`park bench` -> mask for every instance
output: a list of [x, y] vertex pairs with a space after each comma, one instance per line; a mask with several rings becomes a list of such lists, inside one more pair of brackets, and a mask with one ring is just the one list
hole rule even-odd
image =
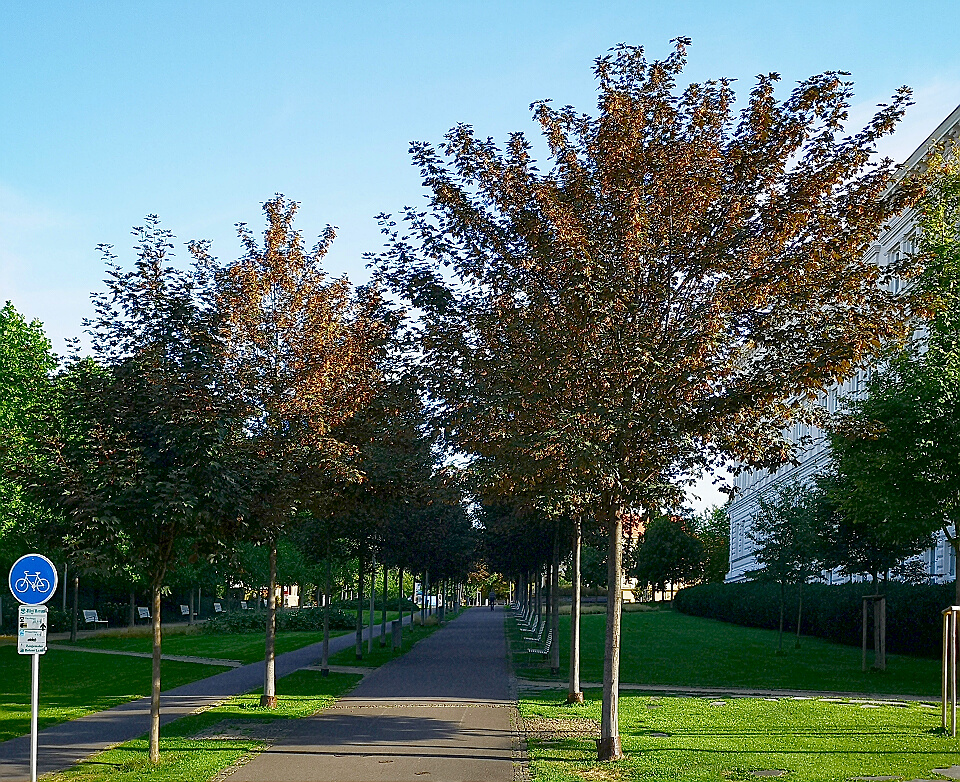
[[533, 642], [539, 644], [543, 637], [544, 630], [546, 626], [546, 622], [539, 623], [539, 628], [536, 633], [526, 634], [523, 635], [523, 639], [528, 642]]
[[145, 620], [150, 620], [151, 618], [149, 607], [143, 607], [137, 606], [138, 618]]
[[248, 605], [247, 601], [240, 601], [240, 606], [242, 610], [246, 610], [248, 609]]
[[107, 626], [108, 622], [109, 621], [100, 619], [96, 610], [82, 610], [85, 624], [90, 624]]
[[526, 653], [533, 655], [541, 655], [545, 656], [549, 654], [551, 648], [553, 636], [552, 630], [547, 633], [545, 645], [541, 649], [539, 646], [529, 647], [526, 648]]
[[224, 611], [220, 602], [214, 602], [213, 604], [214, 612], [217, 613], [221, 613]]

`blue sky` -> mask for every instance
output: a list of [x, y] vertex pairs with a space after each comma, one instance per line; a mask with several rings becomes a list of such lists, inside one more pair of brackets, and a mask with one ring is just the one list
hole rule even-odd
[[233, 223], [260, 225], [259, 204], [278, 191], [303, 203], [299, 225], [310, 239], [330, 222], [340, 229], [327, 266], [359, 282], [366, 276], [362, 254], [381, 245], [374, 215], [419, 202], [423, 195], [406, 153], [410, 140], [437, 140], [458, 121], [501, 139], [513, 129], [535, 133], [527, 106], [542, 97], [589, 111], [596, 105], [591, 61], [619, 41], [645, 46], [652, 57], [665, 55], [674, 36], [693, 37], [687, 81], [734, 76], [745, 94], [755, 73], [779, 71], [786, 91], [797, 79], [828, 69], [849, 70], [858, 87], [854, 117], [861, 119], [903, 83], [915, 88], [917, 104], [885, 151], [904, 159], [960, 101], [959, 3], [952, 2], [736, 2], [619, 2], [462, 2], [371, 3], [242, 2], [68, 2], [20, 3], [0, 0], [0, 302], [9, 299], [27, 316], [41, 319], [58, 352], [90, 313], [89, 293], [101, 287], [103, 269], [96, 244], [114, 243], [122, 261], [132, 258], [130, 228], [155, 212], [180, 240], [212, 238], [215, 253], [228, 260], [239, 253]]

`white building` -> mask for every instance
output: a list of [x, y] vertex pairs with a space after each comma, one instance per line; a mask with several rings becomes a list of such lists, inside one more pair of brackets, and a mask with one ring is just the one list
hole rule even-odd
[[[799, 457], [799, 464], [785, 466], [771, 473], [765, 470], [744, 472], [735, 479], [736, 492], [727, 510], [730, 517], [730, 561], [726, 581], [739, 581], [757, 567], [752, 543], [748, 534], [752, 520], [758, 510], [758, 496], [780, 482], [797, 479], [804, 481], [827, 467], [830, 457], [826, 442], [819, 430], [796, 423], [787, 434], [791, 442], [798, 443], [809, 438], [810, 443]], [[908, 211], [886, 227], [868, 252], [878, 264], [885, 264], [914, 249], [916, 230], [914, 211]], [[944, 145], [954, 146], [960, 137], [960, 106], [958, 106], [907, 160], [904, 167], [907, 171], [918, 165], [932, 148]], [[952, 581], [956, 576], [957, 563], [953, 549], [941, 531], [935, 546], [923, 555], [928, 574], [938, 580]], [[839, 398], [863, 393], [870, 371], [861, 371], [838, 386], [826, 389], [820, 396], [819, 403], [832, 413], [836, 411]], [[841, 580], [837, 573], [829, 573], [828, 580]], [[892, 283], [894, 293], [899, 289], [899, 280]]]

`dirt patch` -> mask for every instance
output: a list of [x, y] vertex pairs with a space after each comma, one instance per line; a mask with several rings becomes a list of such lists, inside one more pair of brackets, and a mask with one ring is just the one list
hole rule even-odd
[[583, 738], [599, 738], [599, 723], [591, 719], [581, 718], [568, 719], [539, 717], [521, 717], [519, 724], [519, 729], [526, 737], [543, 739], [566, 738], [578, 737]]
[[193, 738], [204, 740], [248, 740], [265, 742], [269, 743], [275, 741], [282, 733], [282, 720], [276, 720], [265, 722], [242, 720], [223, 720], [194, 735]]

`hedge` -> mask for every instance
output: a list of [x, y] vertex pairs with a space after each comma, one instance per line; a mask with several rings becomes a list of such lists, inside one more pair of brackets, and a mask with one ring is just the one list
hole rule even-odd
[[[263, 610], [248, 610], [222, 613], [201, 624], [202, 632], [208, 634], [229, 634], [255, 631], [264, 632], [267, 613]], [[318, 631], [323, 629], [323, 609], [286, 609], [276, 612], [277, 631]], [[348, 630], [355, 627], [355, 617], [337, 609], [330, 608], [330, 629], [335, 630]]]
[[[942, 610], [953, 602], [955, 587], [953, 583], [934, 585], [914, 585], [896, 582], [881, 585], [880, 592], [886, 596], [887, 652], [939, 658], [942, 644]], [[674, 598], [673, 606], [683, 613], [756, 628], [778, 629], [780, 585], [769, 582], [746, 582], [727, 584], [705, 584], [681, 589]], [[803, 590], [802, 633], [853, 646], [861, 646], [862, 597], [875, 592], [873, 583], [848, 583], [839, 585], [807, 584]], [[785, 630], [796, 632], [798, 593], [797, 586], [789, 586], [786, 593], [785, 612]]]

